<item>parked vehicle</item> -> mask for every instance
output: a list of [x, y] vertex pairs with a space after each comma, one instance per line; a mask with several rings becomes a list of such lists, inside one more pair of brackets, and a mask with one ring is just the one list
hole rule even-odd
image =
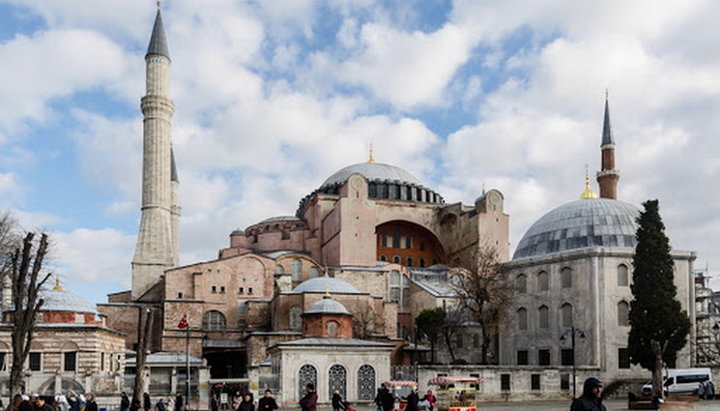
[[[663, 383], [665, 395], [690, 395], [697, 394], [700, 386], [708, 381], [712, 381], [712, 371], [708, 368], [690, 368], [686, 369], [667, 369], [665, 374]], [[646, 396], [652, 395], [652, 381], [643, 386], [642, 390], [642, 394]]]

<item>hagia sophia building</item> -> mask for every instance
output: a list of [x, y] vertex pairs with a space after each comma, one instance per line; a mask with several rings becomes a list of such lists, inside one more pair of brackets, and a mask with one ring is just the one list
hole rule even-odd
[[[583, 367], [606, 380], [645, 377], [647, 372], [631, 365], [627, 356], [627, 319], [638, 207], [616, 199], [620, 174], [615, 167], [615, 147], [607, 100], [601, 144], [602, 170], [596, 174], [601, 196], [595, 196], [588, 177], [581, 199], [553, 208], [529, 228], [510, 257], [509, 215], [505, 213], [505, 197], [496, 189], [481, 192], [472, 204], [447, 204], [441, 195], [401, 167], [369, 160], [337, 171], [301, 200], [295, 215], [271, 217], [229, 235], [229, 243], [215, 259], [179, 266], [181, 210], [178, 189], [181, 167], [176, 167], [171, 138], [174, 107], [169, 90], [171, 60], [159, 9], [146, 56], [146, 93], [140, 102], [143, 115], [143, 163], [141, 219], [132, 267], [132, 289], [108, 295], [108, 302], [96, 306], [102, 327], [124, 334], [126, 350], [136, 349], [138, 309], [155, 309], [151, 349], [156, 359], [179, 362], [169, 375], [151, 374], [151, 381], [173, 381], [182, 368], [187, 343], [194, 365], [205, 363], [210, 382], [243, 382], [253, 389], [274, 388], [283, 401], [296, 401], [306, 383], [313, 382], [323, 403], [337, 390], [350, 401], [371, 401], [380, 382], [413, 377], [402, 371], [421, 355], [427, 356], [427, 342], [418, 344], [413, 335], [414, 319], [424, 309], [453, 306], [457, 302], [451, 279], [455, 267], [472, 267], [479, 247], [493, 246], [516, 286], [512, 320], [490, 347], [494, 364], [507, 367], [541, 366], [555, 370], [544, 386], [567, 390], [569, 366]], [[674, 250], [676, 284], [681, 305], [694, 319], [693, 252]], [[481, 333], [470, 323], [454, 340], [456, 355], [469, 364], [478, 364]], [[501, 382], [487, 375], [484, 390], [500, 392]], [[690, 366], [690, 343], [675, 365]], [[200, 398], [207, 398], [208, 385], [193, 386]], [[568, 330], [577, 332], [577, 346], [571, 351]], [[191, 328], [180, 328], [183, 316]]]

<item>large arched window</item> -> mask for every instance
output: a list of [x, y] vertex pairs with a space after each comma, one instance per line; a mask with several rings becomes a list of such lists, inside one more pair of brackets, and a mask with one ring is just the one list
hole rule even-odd
[[357, 377], [358, 399], [362, 401], [372, 401], [375, 397], [375, 370], [370, 364], [366, 364], [359, 367]]
[[549, 291], [549, 274], [545, 271], [540, 271], [542, 272], [538, 273], [537, 278], [538, 291]]
[[399, 307], [401, 311], [408, 311], [410, 304], [410, 286], [408, 278], [396, 270], [392, 270], [389, 275], [389, 291], [388, 298], [389, 300], [398, 302]]
[[528, 320], [527, 311], [525, 308], [521, 308], [517, 310], [517, 319], [518, 329], [521, 330], [527, 330], [528, 328]]
[[620, 264], [617, 269], [617, 285], [620, 286], [628, 286], [629, 284], [628, 268], [625, 264]]
[[293, 330], [302, 330], [302, 308], [297, 305], [290, 307], [289, 314], [289, 328]]
[[573, 326], [573, 309], [572, 304], [566, 303], [562, 305], [560, 310], [561, 314], [561, 321], [562, 327], [568, 328]]
[[347, 370], [343, 365], [339, 364], [335, 364], [330, 367], [328, 374], [328, 382], [329, 394], [328, 398], [332, 398], [333, 393], [337, 390], [342, 398], [346, 398], [347, 376]]
[[629, 326], [629, 304], [624, 301], [620, 301], [617, 306], [617, 318], [619, 326]]
[[300, 259], [294, 259], [291, 263], [291, 267], [292, 279], [293, 281], [298, 282], [302, 280], [302, 263]]
[[538, 325], [540, 329], [548, 329], [549, 327], [549, 309], [548, 307], [543, 305], [539, 307], [538, 312]]
[[283, 266], [278, 264], [279, 265], [276, 265], [274, 272], [275, 275], [280, 275], [284, 274], [284, 270]]
[[226, 328], [226, 319], [224, 315], [220, 311], [214, 310], [210, 310], [205, 313], [203, 317], [203, 331], [224, 331]]
[[317, 390], [317, 370], [314, 366], [309, 364], [304, 364], [306, 365], [301, 366], [298, 372], [299, 392], [298, 399], [302, 398], [305, 394], [305, 389], [308, 384], [312, 384]]
[[518, 293], [523, 294], [527, 293], [527, 276], [524, 274], [519, 274], [516, 278], [516, 286]]
[[312, 267], [309, 269], [309, 273], [308, 277], [311, 278], [315, 278], [319, 276], [319, 271], [316, 267]]
[[560, 272], [561, 282], [561, 288], [572, 288], [573, 283], [572, 282], [572, 270], [568, 267], [563, 267]]

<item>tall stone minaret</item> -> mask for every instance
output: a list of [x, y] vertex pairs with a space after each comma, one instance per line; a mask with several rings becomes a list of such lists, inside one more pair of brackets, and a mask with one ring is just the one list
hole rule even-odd
[[180, 210], [177, 203], [177, 173], [175, 167], [171, 141], [172, 118], [175, 106], [169, 96], [169, 73], [171, 61], [169, 55], [160, 11], [158, 8], [148, 49], [145, 57], [146, 65], [146, 94], [141, 100], [141, 108], [143, 115], [143, 166], [141, 219], [135, 253], [132, 264], [132, 298], [137, 299], [156, 284], [165, 270], [177, 264], [179, 248], [178, 229]]
[[604, 119], [601, 147], [601, 171], [598, 172], [596, 177], [600, 188], [600, 198], [617, 199], [617, 184], [620, 177], [619, 171], [615, 169], [615, 142], [612, 134], [609, 111], [608, 96], [606, 91]]

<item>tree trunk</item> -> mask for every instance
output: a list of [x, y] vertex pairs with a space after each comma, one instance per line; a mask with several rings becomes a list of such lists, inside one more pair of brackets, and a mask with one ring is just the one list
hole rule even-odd
[[650, 340], [651, 348], [655, 357], [655, 367], [653, 371], [653, 375], [652, 379], [653, 385], [653, 392], [661, 398], [664, 398], [663, 375], [663, 366], [662, 351], [663, 351], [659, 342], [654, 340]]
[[444, 339], [446, 344], [451, 358], [451, 362], [455, 362], [455, 356], [452, 345], [451, 336], [448, 332], [444, 333]]
[[[142, 396], [144, 392], [145, 382], [147, 371], [145, 368], [147, 352], [151, 334], [153, 319], [153, 314], [151, 309], [142, 310], [144, 307], [140, 306], [138, 316], [138, 340], [136, 356], [136, 373], [135, 377], [132, 401], [136, 401], [142, 405]], [[145, 321], [143, 321], [143, 313], [145, 310]]]

